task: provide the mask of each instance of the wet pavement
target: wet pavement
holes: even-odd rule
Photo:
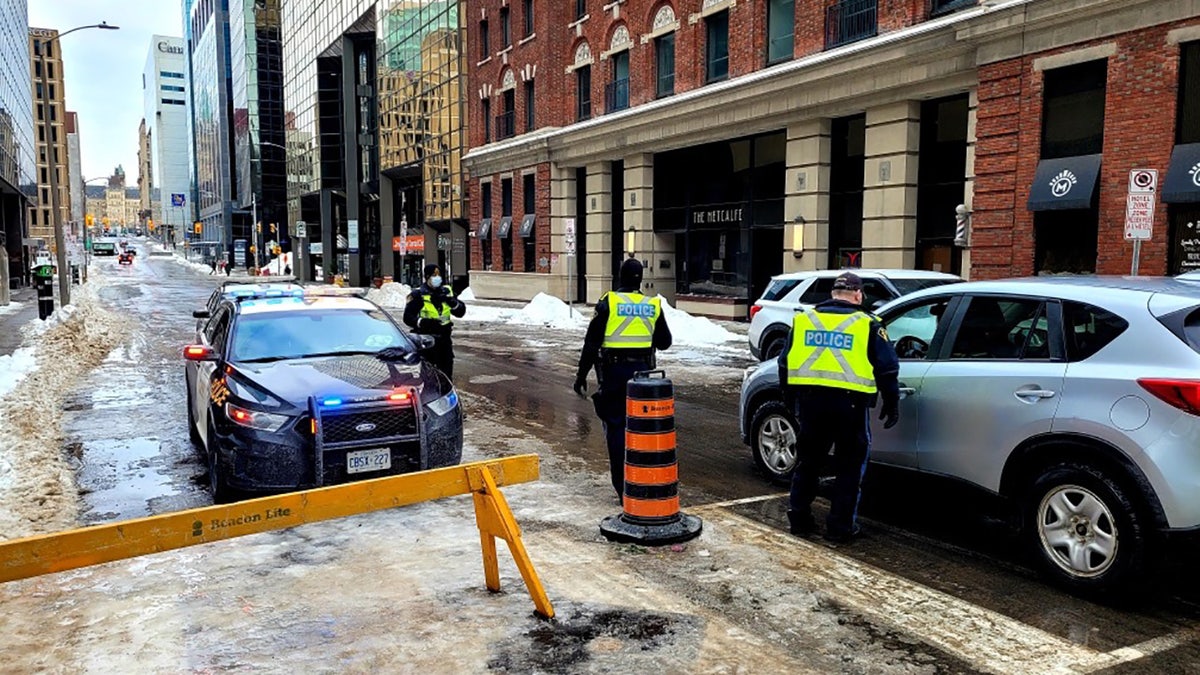
[[[21,328],[38,317],[38,309],[36,291],[30,288],[22,288],[11,291],[10,300],[14,303],[4,307],[0,307],[0,356],[11,355],[20,345],[23,338]],[[19,306],[14,305],[19,302]]]

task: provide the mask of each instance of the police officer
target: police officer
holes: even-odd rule
[[[424,267],[424,283],[409,294],[404,313],[404,322],[419,334],[430,335],[435,338],[435,345],[425,356],[448,377],[452,379],[454,356],[451,336],[454,317],[464,317],[466,310],[465,304],[455,296],[451,287],[445,284],[438,265],[430,264]]]
[[[869,413],[878,395],[882,397],[881,418],[887,430],[899,421],[898,359],[884,329],[875,316],[861,309],[863,284],[861,278],[848,271],[835,278],[831,299],[797,312],[783,352],[778,361],[786,398],[801,426],[796,442],[798,463],[793,476],[788,514],[791,534],[810,535],[817,529],[810,509],[816,494],[821,466],[833,444],[836,476],[824,538],[843,543],[859,534],[856,514],[871,441]]]
[[[604,426],[610,462],[612,482],[619,498],[623,493],[626,402],[626,385],[635,373],[655,368],[655,350],[666,350],[672,345],[672,336],[663,315],[659,298],[651,298],[639,293],[644,269],[637,259],[628,259],[620,266],[618,290],[604,294],[597,304],[586,334],[573,387],[578,396],[585,397],[587,393],[587,373],[596,365],[599,390],[592,396],[595,409]]]

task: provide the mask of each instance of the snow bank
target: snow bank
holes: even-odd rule
[[[586,326],[588,320],[579,312],[571,308],[564,302],[556,297],[539,292],[530,302],[520,309],[481,305],[470,305],[464,318],[471,321],[505,323],[510,325],[535,326],[563,329],[582,328]]]
[[[369,289],[367,293],[367,299],[370,300],[383,307],[397,308],[401,308],[406,305],[408,296],[411,292],[411,288],[404,284],[393,282],[383,283],[379,289]]]
[[[462,292],[459,296],[460,299],[465,302],[471,301],[475,301],[476,297],[474,293],[472,288],[468,287],[467,289]]]
[[[24,369],[30,357],[36,362],[10,392],[0,400],[0,539],[16,538],[65,529],[76,525],[79,498],[73,468],[63,452],[62,407],[83,376],[104,360],[113,345],[119,343],[125,328],[117,316],[97,303],[97,286],[88,283],[75,291],[76,303],[60,309],[50,320],[33,322],[23,329],[24,342],[18,353]]]
[[[14,313],[20,310],[22,306],[22,302],[10,301],[9,305],[0,306],[0,316],[8,314]]]
[[[13,390],[17,385],[36,365],[36,351],[34,347],[23,347],[18,349],[11,355],[0,355],[0,400]]]
[[[727,342],[744,341],[746,336],[739,335],[720,326],[707,318],[694,316],[684,311],[674,308],[666,299],[659,295],[664,315],[670,328],[675,344],[684,345],[719,345]]]

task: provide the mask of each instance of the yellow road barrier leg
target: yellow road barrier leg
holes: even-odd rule
[[[477,524],[480,531],[486,586],[493,592],[500,590],[500,582],[495,538],[498,537],[506,541],[535,606],[537,615],[547,619],[553,618],[554,611],[520,537],[520,530],[508,504],[487,467],[476,467],[468,471],[472,488]]]

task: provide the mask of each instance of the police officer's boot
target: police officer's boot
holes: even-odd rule
[[[792,535],[801,536],[809,536],[815,533],[817,528],[815,520],[810,512],[801,512],[789,510],[787,514],[790,525],[789,530]]]

